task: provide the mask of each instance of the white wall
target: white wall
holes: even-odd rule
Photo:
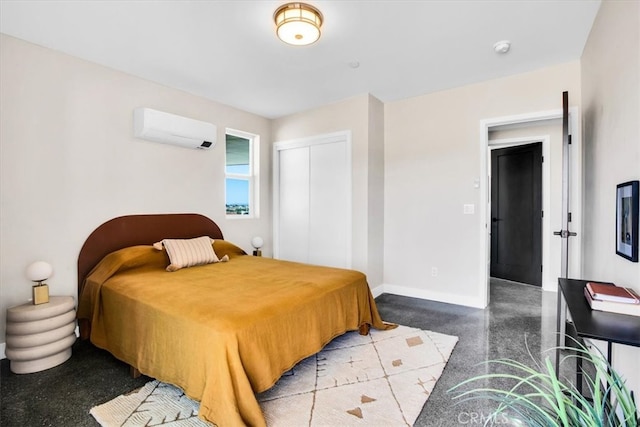
[[[252,235],[262,235],[267,243],[271,238],[270,120],[53,51],[4,35],[0,35],[0,110],[0,184],[1,200],[0,281],[0,340],[4,341],[6,307],[26,302],[30,298],[31,284],[24,276],[25,267],[34,260],[47,260],[54,266],[54,274],[48,281],[51,294],[77,295],[76,269],[78,253],[85,239],[97,226],[116,216],[140,213],[196,212],[208,216],[219,224],[226,238],[249,250]],[[261,214],[260,219],[225,220],[224,183],[224,132],[226,127],[261,135]],[[218,145],[209,151],[193,150],[136,139],[132,135],[132,110],[140,105],[214,123],[218,126]]]
[[[640,2],[634,1],[625,2],[605,0],[602,4],[593,26],[581,59],[583,105],[585,213],[584,275],[587,279],[611,281],[640,291],[640,263],[633,263],[615,254],[615,197],[616,185],[623,182],[640,179]],[[640,356],[640,349],[615,345],[613,356],[613,366],[625,376],[636,394],[636,399],[640,394],[640,372],[637,367]]]
[[[380,285],[383,283],[384,239],[384,104],[373,96],[369,96],[368,139],[369,144],[368,157],[368,263],[367,272],[369,283],[378,288],[373,290],[376,296],[383,291]]]
[[[483,262],[478,255],[485,226],[478,215],[479,205],[485,198],[473,184],[480,179],[481,156],[486,155],[486,149],[480,150],[479,122],[483,119],[562,109],[562,91],[569,90],[571,106],[580,106],[580,63],[576,61],[541,70],[385,104],[385,217],[384,290],[389,292],[472,306],[483,306],[483,295],[479,285]],[[476,215],[463,215],[463,204],[475,204]],[[434,266],[438,276],[431,276]]]
[[[379,286],[381,278],[382,251],[370,246],[380,243],[382,231],[381,213],[370,212],[370,205],[381,206],[382,182],[384,178],[383,171],[374,169],[380,167],[384,160],[381,157],[381,135],[371,136],[370,132],[379,131],[380,123],[370,125],[370,118],[381,120],[381,102],[369,95],[361,95],[337,103],[274,120],[272,124],[272,140],[275,142],[291,140],[347,130],[351,130],[352,151],[352,268],[367,274],[370,287],[375,288]]]

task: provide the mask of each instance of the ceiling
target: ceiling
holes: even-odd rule
[[[284,1],[259,0],[211,1],[110,1],[106,0],[60,1],[0,0],[0,32],[269,118],[275,118],[367,93],[387,102],[532,70],[579,59],[601,0],[331,0],[308,0],[322,11],[325,19],[320,40],[311,46],[289,46],[278,40],[274,32],[273,13]],[[503,56],[493,51],[493,43],[504,39],[512,41],[511,50]]]

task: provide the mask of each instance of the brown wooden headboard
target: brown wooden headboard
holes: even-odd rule
[[[207,235],[215,239],[223,239],[223,235],[217,224],[203,215],[190,213],[182,213],[180,214],[156,214],[123,216],[112,219],[102,224],[89,235],[80,251],[78,259],[78,298],[81,295],[85,279],[89,273],[99,262],[103,257],[112,252],[126,247],[138,245],[149,245],[166,238],[192,238]]]

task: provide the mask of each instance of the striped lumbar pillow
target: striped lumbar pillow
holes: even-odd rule
[[[165,239],[152,245],[157,249],[162,250],[163,245],[166,250],[170,260],[170,264],[166,268],[167,271],[175,271],[183,268],[212,263],[220,261],[214,251],[212,246],[213,240],[208,235],[191,239]]]

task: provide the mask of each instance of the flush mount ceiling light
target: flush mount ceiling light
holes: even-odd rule
[[[320,28],[323,22],[323,17],[320,11],[314,7],[304,3],[293,2],[295,3],[287,3],[279,7],[274,14],[274,19],[276,26],[276,31],[279,38],[284,42],[293,45],[306,45],[311,44],[318,40],[320,36]]]
[[[510,45],[511,45],[510,41],[506,40],[496,42],[493,46],[496,53],[503,54],[507,53],[510,49]]]

